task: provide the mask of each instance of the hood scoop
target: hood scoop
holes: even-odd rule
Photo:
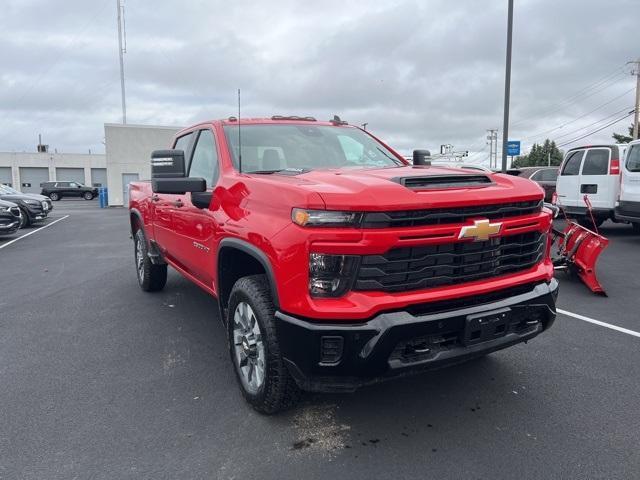
[[[441,189],[455,188],[482,187],[488,186],[494,183],[488,176],[480,174],[473,174],[469,175],[461,174],[453,175],[438,175],[420,176],[398,177],[391,179],[391,180],[404,186],[409,189],[418,190]]]

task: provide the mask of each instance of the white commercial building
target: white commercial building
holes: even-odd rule
[[[175,127],[140,125],[104,124],[106,154],[86,154],[39,152],[0,152],[0,184],[8,184],[25,193],[41,193],[41,183],[49,181],[74,181],[82,184],[108,188],[109,206],[126,206],[128,202],[127,194],[129,182],[140,179],[150,179],[150,155],[153,150],[169,148],[172,138],[181,127]]]
[[[0,184],[8,184],[25,193],[40,193],[41,189],[40,183],[48,181],[75,181],[86,185],[103,186],[107,184],[106,156],[102,154],[85,154],[38,152],[0,152]]]
[[[171,127],[139,125],[105,124],[106,163],[107,167],[108,202],[110,206],[128,206],[128,184],[139,179],[150,179],[151,174],[150,167],[150,158],[152,150],[169,148],[172,139],[180,127]]]

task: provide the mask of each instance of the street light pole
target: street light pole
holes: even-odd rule
[[[505,79],[504,106],[503,132],[502,147],[502,172],[506,174],[507,166],[507,150],[508,138],[509,116],[510,91],[511,69],[512,45],[513,8],[513,0],[508,0],[508,15],[507,40]]]
[[[127,123],[126,116],[125,88],[124,69],[124,62],[123,55],[126,48],[126,43],[123,49],[123,39],[122,16],[122,9],[121,0],[116,0],[117,4],[117,14],[118,30],[119,52],[120,77],[121,87],[122,120],[123,125]]]

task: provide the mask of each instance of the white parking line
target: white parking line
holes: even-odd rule
[[[607,323],[588,317],[560,309],[555,309],[558,313],[591,323],[607,328],[623,333],[640,338],[640,333],[632,330],[621,327]]]
[[[8,242],[0,246],[0,250],[10,245],[19,240],[29,236],[42,230],[43,229],[47,228],[56,223],[68,217],[70,215],[66,215],[50,223],[23,235]]]

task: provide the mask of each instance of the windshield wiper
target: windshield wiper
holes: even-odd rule
[[[383,150],[379,147],[376,147],[378,151],[379,151],[388,158],[393,161],[396,165],[400,165],[400,163],[398,159],[389,155]]]
[[[244,172],[242,173],[253,174],[270,174],[277,173],[283,171],[283,169],[276,169],[274,170],[260,170]]]

